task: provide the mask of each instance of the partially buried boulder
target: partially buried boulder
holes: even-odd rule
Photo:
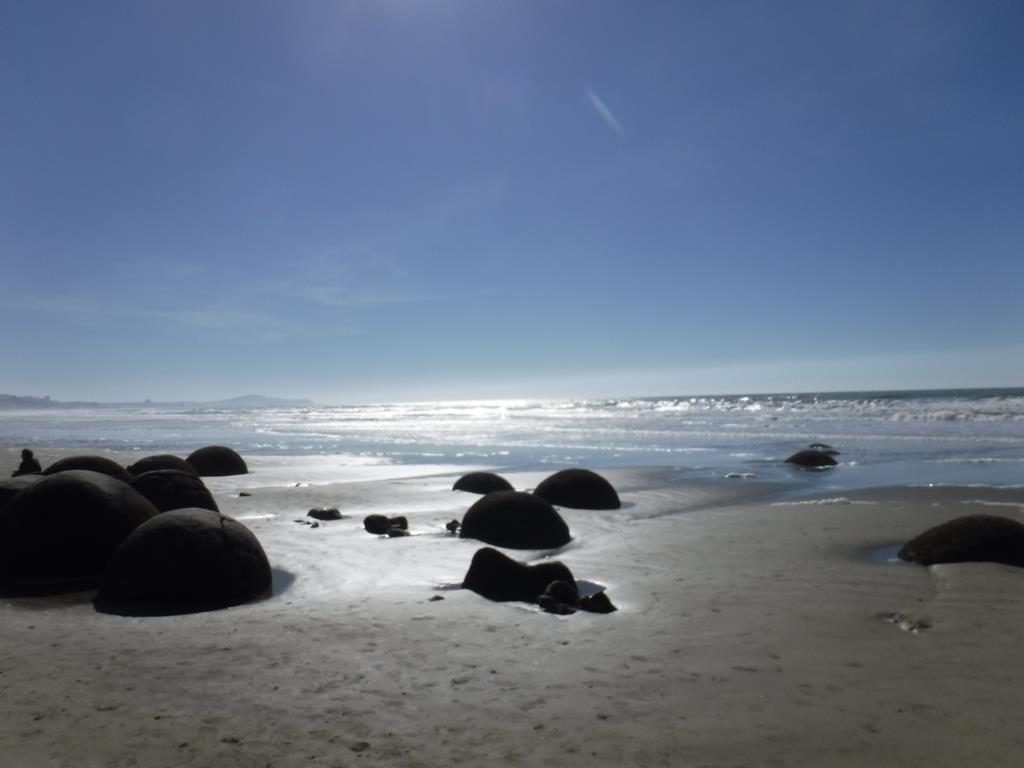
[[[226,476],[247,474],[248,470],[245,462],[237,452],[227,446],[208,446],[196,450],[187,457],[186,461],[195,471],[199,476]]]
[[[195,507],[220,511],[212,495],[196,473],[168,469],[146,472],[133,479],[131,485],[157,507],[160,512],[166,512],[171,510]]]
[[[175,470],[195,475],[196,471],[186,460],[177,456],[166,454],[145,457],[126,468],[135,475],[140,475],[147,472],[162,470]]]
[[[317,520],[326,521],[341,520],[343,516],[337,508],[315,507],[308,511],[307,516],[311,517]]]
[[[617,509],[621,507],[621,502],[613,486],[604,478],[590,470],[578,468],[572,468],[560,471],[548,477],[534,490],[534,494],[557,506],[584,509]]]
[[[535,603],[551,583],[558,581],[566,582],[575,589],[575,581],[570,570],[560,562],[546,562],[531,566],[514,560],[490,547],[478,550],[474,555],[463,582],[463,587],[493,601],[519,601]]]
[[[157,516],[137,528],[115,552],[94,602],[97,611],[134,616],[179,614],[213,610],[241,604],[269,594],[273,583],[270,565],[262,547],[253,533],[240,523],[215,511],[195,508],[177,510]]]
[[[0,509],[0,593],[8,595],[42,595],[93,588],[97,585],[112,554],[136,527],[158,514],[153,504],[127,484],[103,474],[86,470],[67,470],[44,478],[24,489]]]
[[[830,453],[822,450],[814,449],[805,449],[797,452],[786,459],[785,463],[804,468],[819,468],[835,466],[837,462]]]
[[[48,476],[60,472],[71,470],[86,470],[96,472],[110,476],[128,484],[134,476],[118,463],[104,456],[92,455],[78,455],[64,458],[48,466],[42,473]]]
[[[1024,525],[1009,518],[987,515],[968,515],[951,520],[927,530],[904,544],[899,553],[900,559],[925,565],[962,562],[992,562],[1024,567]]]
[[[408,520],[403,516],[389,517],[378,514],[372,514],[364,517],[364,527],[367,532],[379,535],[387,535],[390,537],[397,537],[408,535]]]
[[[469,473],[459,478],[453,485],[453,490],[457,490],[480,494],[485,494],[497,491],[509,491],[514,490],[513,486],[504,478],[494,473],[481,471]]]
[[[460,533],[461,538],[473,538],[495,546],[524,549],[545,549],[563,546],[571,540],[568,526],[552,505],[542,498],[528,493],[512,491],[497,491],[484,496],[473,504],[463,518]]]

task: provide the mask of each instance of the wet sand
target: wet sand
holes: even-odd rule
[[[222,510],[254,530],[276,570],[277,593],[269,599],[224,611],[165,618],[123,618],[94,613],[89,593],[51,598],[0,599],[0,750],[5,765],[32,768],[111,766],[368,766],[533,765],[588,766],[1016,765],[1024,747],[1018,720],[1023,709],[1024,570],[987,563],[922,567],[881,561],[870,554],[937,523],[972,511],[1024,518],[1024,488],[883,488],[812,499],[771,500],[769,488],[745,481],[708,485],[679,484],[668,469],[603,471],[620,491],[625,509],[608,512],[561,510],[576,538],[556,554],[579,578],[604,585],[619,612],[555,617],[526,604],[494,603],[457,588],[479,543],[447,536],[443,526],[478,497],[449,490],[462,468],[343,467],[324,460],[255,458],[250,475],[208,480]],[[361,518],[374,512],[409,517],[412,537],[388,540],[364,532]],[[337,506],[349,518],[312,527],[295,522],[317,505]],[[506,474],[517,488],[532,488],[545,473]],[[0,470],[6,477],[17,463],[17,450],[0,450]],[[519,559],[538,559],[551,553],[509,552]],[[60,456],[40,451],[44,466]]]

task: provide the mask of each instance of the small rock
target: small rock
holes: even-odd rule
[[[248,492],[242,491],[238,493],[238,497],[248,497],[252,496],[252,494]]]
[[[432,602],[440,601],[445,599],[445,597],[440,595],[435,595],[428,599]]]
[[[360,741],[354,743],[350,745],[350,749],[354,752],[360,753],[367,750],[371,747],[370,743],[364,741]]]
[[[453,519],[447,523],[445,527],[448,532],[452,534],[458,534],[461,524],[457,519]]]
[[[308,511],[307,516],[311,517],[315,519],[324,521],[339,520],[343,517],[338,509],[333,507],[329,508],[323,507],[315,507]]]

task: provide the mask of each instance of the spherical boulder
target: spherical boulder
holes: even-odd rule
[[[145,457],[127,467],[128,471],[135,475],[140,475],[147,472],[162,470],[175,470],[195,475],[197,474],[194,468],[185,459],[169,454],[161,454]]]
[[[212,495],[200,478],[193,472],[185,472],[169,469],[145,472],[132,479],[131,486],[152,502],[161,513],[172,510],[195,507],[220,511]]]
[[[60,472],[71,470],[86,470],[96,472],[110,476],[128,484],[134,476],[118,463],[104,456],[92,455],[78,455],[64,458],[50,465],[42,473],[47,476]]]
[[[219,609],[241,604],[269,594],[272,586],[272,574],[266,554],[255,535],[238,521],[211,510],[193,508],[176,510],[159,515],[138,527],[115,552],[94,601],[97,610],[106,613],[134,616],[183,614]]]
[[[1024,567],[1024,524],[1005,517],[978,514],[959,517],[929,529],[904,544],[898,554],[901,559],[925,565],[962,562],[992,562]]]
[[[554,505],[572,508],[605,510],[621,508],[621,502],[614,488],[606,479],[588,469],[572,468],[557,472],[544,480],[534,491],[534,495],[541,497]]]
[[[186,460],[199,476],[227,476],[247,474],[248,470],[246,463],[237,452],[227,446],[207,446],[192,452]]]
[[[494,473],[488,472],[471,472],[459,478],[453,485],[453,490],[457,490],[480,494],[485,494],[496,491],[509,491],[514,490],[513,486],[504,478]]]
[[[155,506],[127,484],[107,475],[87,470],[68,470],[44,477],[20,492],[0,509],[0,594],[13,595],[51,594],[93,588],[97,585],[113,553],[135,528],[159,513]]]
[[[0,508],[21,491],[42,479],[44,475],[38,474],[24,474],[5,480],[0,480]]]
[[[524,549],[545,549],[563,546],[571,540],[568,526],[551,504],[542,498],[525,492],[509,491],[497,491],[485,495],[473,504],[463,517],[459,537],[476,539],[495,546]]]
[[[804,468],[820,468],[836,466],[837,462],[830,453],[822,450],[812,449],[806,449],[797,452],[786,459],[785,463]]]
[[[497,550],[487,547],[476,551],[461,586],[494,601],[519,601],[535,603],[553,581],[563,581],[575,586],[575,581],[570,570],[560,562],[546,562],[531,566],[514,560]]]

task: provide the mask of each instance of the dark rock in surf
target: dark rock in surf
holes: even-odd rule
[[[604,510],[621,508],[621,503],[616,491],[606,479],[587,469],[573,468],[560,471],[548,477],[534,490],[534,494],[557,506],[581,509],[593,509]]]
[[[187,457],[186,462],[201,476],[229,476],[247,474],[248,470],[245,462],[237,452],[227,446],[208,446],[196,450]]]
[[[808,446],[809,449],[820,451],[830,456],[840,455],[840,452],[827,444],[821,443],[813,443]]]
[[[825,452],[819,450],[806,449],[797,452],[785,460],[785,463],[804,468],[819,468],[835,466],[837,462],[832,456]]]
[[[488,547],[478,550],[474,555],[463,582],[463,587],[494,601],[518,601],[535,603],[553,581],[563,581],[576,584],[571,571],[561,562],[547,562],[531,566],[513,560],[499,551]]]
[[[148,472],[162,470],[175,470],[196,475],[196,470],[184,459],[177,456],[166,454],[145,457],[127,467],[128,471],[137,476]]]
[[[103,474],[127,483],[131,482],[133,475],[118,463],[106,457],[94,455],[78,455],[64,458],[50,465],[43,471],[43,475],[49,476],[60,472],[72,470],[86,470]]]
[[[495,546],[524,549],[547,549],[563,546],[571,540],[568,526],[551,504],[542,498],[528,493],[512,491],[497,491],[484,496],[473,504],[463,518],[460,533],[461,538],[473,538]]]
[[[0,593],[7,595],[49,594],[94,588],[98,583],[114,551],[139,525],[158,515],[158,510],[145,497],[125,483],[107,475],[87,470],[66,470],[43,478],[23,490],[0,509]]]
[[[184,472],[171,469],[148,471],[135,477],[130,484],[151,502],[162,512],[179,509],[196,507],[215,511],[219,509],[212,495],[199,476],[192,472]]]
[[[271,569],[265,553],[255,535],[241,523],[212,510],[194,508],[175,510],[158,516],[139,526],[115,552],[94,603],[98,611],[128,616],[169,615],[212,610],[238,605],[270,594],[272,582]]]
[[[310,509],[307,515],[317,520],[328,521],[339,520],[343,518],[339,510],[335,508],[315,507],[317,508]]]
[[[964,562],[995,562],[1013,566],[1024,567],[1024,524],[1008,518],[989,515],[968,515],[951,520],[927,530],[903,545],[898,554],[901,559],[925,565]]]
[[[504,478],[494,473],[488,472],[472,472],[461,477],[453,484],[453,490],[464,491],[479,494],[485,494],[497,491],[509,491],[514,490],[513,486]]]
[[[457,535],[461,527],[461,523],[458,520],[454,519],[447,523],[445,527],[448,532],[454,535]]]

